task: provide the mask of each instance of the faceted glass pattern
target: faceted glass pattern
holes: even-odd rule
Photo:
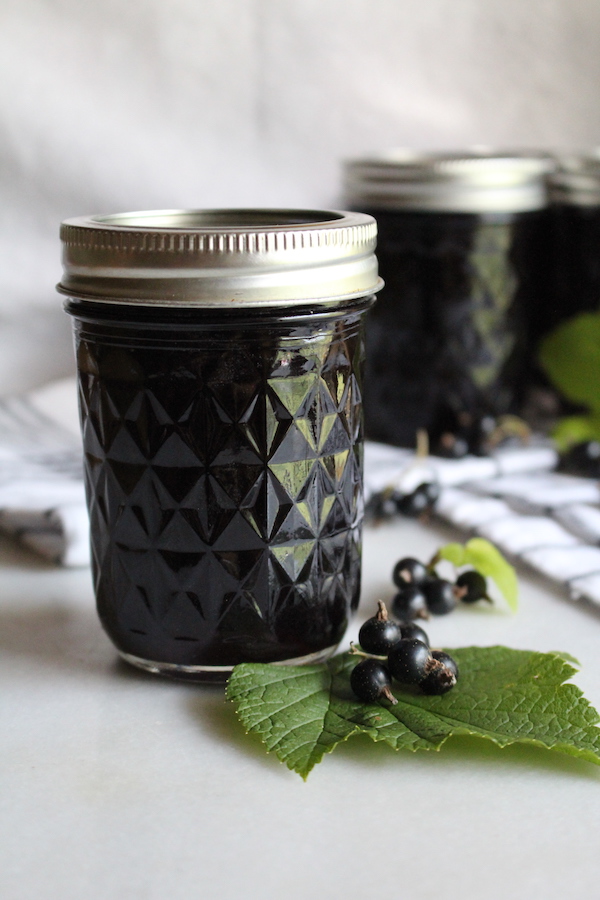
[[[230,666],[242,661],[273,661],[302,657],[336,646],[359,599],[362,504],[362,417],[361,406],[362,324],[364,301],[350,312],[242,318],[237,314],[135,314],[139,321],[119,321],[116,313],[87,316],[75,306],[80,401],[92,545],[93,571],[99,616],[118,650],[142,659],[184,666]]]
[[[491,216],[472,214],[369,210],[378,219],[378,261],[385,285],[367,319],[367,364],[365,380],[366,435],[376,440],[414,447],[417,429],[426,430],[434,444],[443,431],[456,432],[464,422],[518,410],[530,363],[526,337],[534,319],[544,320],[541,303],[548,305],[544,271],[547,267],[547,218],[545,211]]]

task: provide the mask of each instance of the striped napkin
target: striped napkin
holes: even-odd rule
[[[428,457],[418,459],[409,451],[400,451],[382,444],[367,443],[365,450],[365,497],[389,487],[409,494],[419,483],[434,482],[442,489],[435,508],[436,515],[471,536],[478,535],[491,541],[513,562],[523,564],[560,586],[572,600],[585,600],[600,610],[600,485],[591,479],[556,473],[557,453],[551,446],[542,442],[523,447],[499,449],[489,457],[467,457],[456,461]]]
[[[77,437],[37,408],[32,399],[25,397],[0,398],[0,529],[45,558],[64,566],[84,566],[89,564],[88,523],[84,492],[81,443]]]
[[[480,535],[495,543],[506,556],[535,570],[563,588],[572,599],[584,599],[600,608],[600,485],[593,480],[556,473],[557,453],[546,441],[534,442],[528,446],[499,448],[492,456],[450,460],[433,457],[417,458],[412,451],[367,441],[365,447],[365,499],[390,487],[408,495],[421,483],[434,482],[441,488],[435,514],[467,535]],[[70,379],[26,396],[0,399],[0,529],[45,558],[63,566],[84,566],[89,564],[88,523],[83,484],[81,444],[77,430],[75,382]]]

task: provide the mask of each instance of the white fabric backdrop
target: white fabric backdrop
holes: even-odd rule
[[[600,141],[600,4],[592,0],[318,0],[0,0],[0,393],[28,387],[71,371],[70,325],[52,288],[60,276],[58,222],[69,215],[158,207],[270,205],[340,206],[340,160],[392,144],[426,148],[458,148],[475,143],[565,150],[591,147]]]

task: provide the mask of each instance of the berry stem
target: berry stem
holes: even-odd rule
[[[381,695],[387,699],[392,705],[397,705],[398,701],[391,691],[389,687],[385,686],[381,691]]]
[[[388,621],[388,612],[385,604],[382,600],[378,600],[378,611],[376,615],[377,620],[382,621]]]
[[[382,661],[386,661],[388,656],[381,656],[365,652],[352,642],[350,642],[349,654]]]
[[[441,555],[437,551],[426,566],[427,571],[431,575],[436,575],[436,568],[437,564],[441,561]]]
[[[417,429],[416,436],[416,456],[419,460],[429,456],[429,435],[425,429]]]
[[[442,683],[452,686],[456,685],[456,678],[453,672],[443,663],[432,656],[427,662],[425,668],[426,676],[431,674],[433,672],[437,672],[437,676]]]
[[[427,661],[425,665],[425,675],[429,674],[433,671],[442,669],[444,667],[442,663],[438,660],[431,656]]]

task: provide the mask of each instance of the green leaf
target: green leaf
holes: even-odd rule
[[[338,744],[356,734],[367,734],[373,741],[386,743],[396,750],[438,750],[451,735],[473,735],[490,740],[502,747],[515,743],[535,744],[600,764],[600,730],[596,726],[600,716],[574,684],[564,684],[576,671],[560,654],[513,650],[500,646],[486,648],[470,647],[449,651],[460,668],[458,684],[443,696],[428,696],[406,690],[393,690],[399,702],[394,707],[387,702],[368,704],[357,701],[350,688],[349,676],[357,657],[346,653],[320,665],[287,667],[270,664],[241,664],[234,668],[227,687],[227,698],[235,703],[238,715],[248,732],[258,733],[269,751],[274,751],[281,761],[305,778],[317,763]]]
[[[448,543],[440,548],[437,552],[435,559],[444,559],[452,563],[457,569],[466,564],[465,556],[466,552],[465,545],[458,543]]]
[[[552,651],[552,654],[562,659],[574,667],[574,669],[579,670],[581,667],[579,660],[567,652],[565,651]]]
[[[518,584],[515,570],[506,560],[493,544],[482,538],[473,538],[464,545],[457,543],[449,543],[439,549],[436,558],[450,561],[454,566],[459,567],[469,565],[485,576],[493,579],[502,593],[511,609],[516,612],[518,605]]]
[[[540,363],[552,382],[568,400],[587,405],[593,410],[600,410],[600,395],[597,386],[600,381],[600,313],[585,313],[565,321],[543,339],[540,345],[539,354]]]
[[[600,440],[600,416],[596,415],[579,415],[561,418],[552,432],[552,436],[560,452],[564,452],[574,445],[592,440]]]

